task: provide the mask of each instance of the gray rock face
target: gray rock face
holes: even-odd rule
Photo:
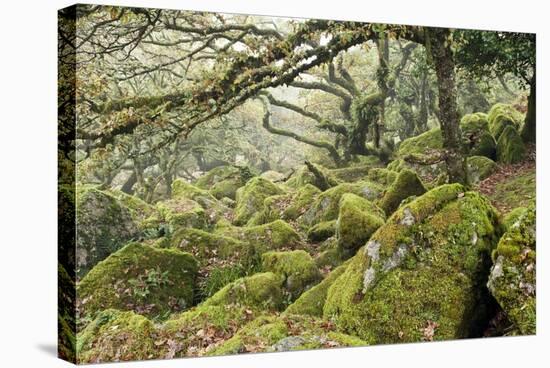
[[[77,194],[76,235],[76,262],[77,272],[80,277],[84,276],[93,266],[123,246],[129,241],[140,234],[137,226],[132,219],[130,211],[111,195],[95,189],[88,189]]]

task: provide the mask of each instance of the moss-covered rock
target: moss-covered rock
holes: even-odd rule
[[[306,184],[298,189],[296,192],[291,198],[281,215],[282,220],[295,220],[299,217],[304,213],[305,213],[314,200],[322,192],[318,188],[310,184]]]
[[[528,209],[526,208],[528,207],[518,207],[508,212],[510,213],[506,214],[502,220],[502,224],[505,230],[506,231],[507,231],[511,230],[512,226],[516,224]],[[517,226],[520,224],[516,225]]]
[[[290,295],[291,300],[295,300],[298,296],[321,280],[322,276],[313,259],[308,253],[303,250],[294,250],[296,251],[274,252],[267,252],[262,255],[262,270],[281,275],[284,277],[284,287]]]
[[[365,346],[370,343],[355,337],[336,332],[331,326],[321,319],[303,315],[286,315],[282,316],[261,316],[246,325],[231,338],[208,352],[208,355],[222,355],[255,352],[264,352],[285,351],[352,346]]]
[[[220,290],[201,304],[203,306],[219,306],[235,304],[242,305],[261,310],[281,310],[284,305],[284,294],[283,289],[284,277],[279,274],[275,274],[271,272],[259,273],[239,279],[227,285]]]
[[[372,165],[364,165],[360,166],[354,166],[335,169],[330,170],[330,174],[334,176],[337,179],[343,182],[355,182],[361,180],[365,180],[370,170],[376,166]]]
[[[233,166],[219,166],[209,171],[195,181],[196,186],[201,189],[208,190],[211,195],[220,200],[225,197],[235,200],[236,190],[245,184],[248,179],[250,179],[250,174],[249,170],[243,169]]]
[[[510,226],[508,231],[501,238],[493,255],[494,263],[487,286],[495,298],[519,332],[524,335],[531,335],[536,333],[536,211],[534,205],[521,214],[517,220]]]
[[[95,266],[80,282],[77,286],[77,293],[82,313],[87,315],[103,309],[113,308],[123,310],[133,310],[141,314],[152,316],[158,316],[171,312],[183,310],[190,307],[193,301],[193,293],[198,266],[195,258],[191,255],[175,249],[159,249],[137,243],[130,243]]]
[[[151,359],[159,356],[156,353],[157,349],[154,343],[154,335],[155,329],[153,323],[146,318],[130,311],[125,312],[111,309],[100,312],[95,319],[79,334],[77,348],[78,364],[141,360]]]
[[[389,186],[394,182],[397,177],[397,170],[391,170],[387,168],[374,168],[369,171],[367,176],[368,180],[379,184],[383,186]]]
[[[498,238],[498,225],[497,214],[487,201],[475,192],[464,193],[464,189],[460,184],[443,185],[434,189],[397,210],[384,226],[380,227],[370,240],[352,259],[343,274],[336,279],[330,287],[323,311],[324,316],[333,320],[341,331],[381,343],[407,342],[427,340],[445,340],[467,337],[477,334],[481,318],[487,318],[484,314],[484,283],[487,276],[489,255]]]
[[[476,184],[485,179],[495,172],[497,167],[496,163],[489,158],[484,156],[472,156],[467,158],[467,170],[468,180],[470,184]]]
[[[144,201],[137,197],[123,192],[119,190],[114,190],[112,189],[108,192],[121,203],[129,210],[134,222],[139,225],[137,226],[141,229],[147,228],[147,219],[153,216],[157,216],[157,212],[154,206]]]
[[[219,201],[211,194],[207,191],[184,181],[180,179],[178,179],[172,182],[172,200],[177,201],[182,201],[185,199],[192,200],[204,209],[206,217],[207,223],[210,224],[216,223],[219,219],[227,216],[230,210]]]
[[[158,328],[157,349],[157,356],[165,358],[175,358],[205,355],[211,348],[220,342],[230,338],[243,326],[261,313],[246,306],[232,304],[209,306],[201,305],[179,314],[175,315]]]
[[[347,263],[341,265],[332,271],[318,284],[303,293],[295,302],[288,306],[284,313],[287,314],[302,314],[320,317],[323,317],[323,310],[329,288],[333,283],[345,270],[347,266]]]
[[[207,224],[207,215],[203,207],[202,207],[196,202],[190,199],[183,197],[178,197],[157,203],[157,208],[160,215],[161,221],[168,223],[173,229],[182,228],[206,228]]]
[[[327,182],[331,186],[338,185],[340,182],[329,170],[319,165],[311,164],[324,178],[324,180],[320,181],[319,177],[316,177],[305,165],[299,168],[285,183],[288,187],[296,189],[302,187],[307,184],[310,184],[322,190],[322,189]]]
[[[512,106],[507,104],[498,103],[493,105],[488,114],[488,121],[489,129],[494,138],[498,142],[500,136],[508,126],[512,127],[518,130],[521,128],[521,124],[523,120],[523,115]]]
[[[339,203],[342,196],[347,193],[352,193],[364,198],[371,200],[378,198],[382,192],[382,187],[376,183],[360,181],[362,182],[350,183],[343,183],[329,189],[318,195],[311,206],[299,219],[300,223],[307,227],[310,227],[320,222],[334,220],[338,218]]]
[[[245,225],[256,213],[260,212],[263,208],[264,201],[267,197],[284,194],[283,190],[269,180],[259,177],[255,177],[248,181],[245,186],[240,189],[237,193],[235,213],[233,222],[237,225]]]
[[[343,250],[339,245],[337,237],[333,236],[323,241],[320,245],[319,249],[320,251],[315,258],[315,261],[318,267],[324,270],[329,270],[339,266],[347,259],[349,259],[349,254],[345,254]]]
[[[312,242],[318,242],[323,241],[335,235],[337,230],[337,223],[336,219],[331,221],[327,221],[321,222],[311,227],[307,232],[308,240]]]
[[[282,182],[286,179],[285,175],[279,172],[273,170],[269,170],[264,172],[259,176],[270,181],[275,182]]]
[[[385,214],[381,209],[370,201],[351,193],[347,193],[342,196],[340,203],[339,214],[336,227],[337,229],[337,236],[339,245],[345,254],[349,256],[354,254],[356,250],[363,246],[370,237],[385,221]]]
[[[463,116],[460,122],[460,124],[462,143],[466,152],[470,155],[483,156],[493,159],[495,158],[496,150],[496,143],[489,130],[487,114],[478,112],[479,113],[468,114]]]
[[[526,152],[525,144],[524,143],[515,127],[511,126],[507,126],[502,132],[499,137],[497,144],[497,160],[502,163],[509,164],[516,163],[522,161],[525,156]]]
[[[76,193],[76,266],[77,274],[81,277],[87,273],[89,269],[112,253],[119,249],[130,240],[139,236],[139,230],[132,217],[130,210],[114,197],[109,194],[91,187],[78,187]]]
[[[204,231],[199,229],[187,228],[183,228],[172,234],[170,241],[171,246],[192,254],[200,261],[201,265],[206,264],[211,258],[218,258],[224,260],[233,260],[237,261],[241,260],[244,262],[253,251],[248,243],[230,237]]]
[[[440,128],[434,128],[419,135],[403,140],[399,146],[397,153],[397,157],[401,158],[413,154],[425,154],[429,150],[439,150],[443,148],[443,142]]]
[[[245,227],[238,227],[230,226],[220,227],[216,229],[216,233],[232,237],[248,243],[255,247],[256,254],[261,254],[268,250],[287,249],[295,248],[301,244],[301,240],[299,234],[288,224],[282,220],[278,220],[273,222],[262,225]]]
[[[405,199],[411,196],[418,196],[426,192],[426,189],[416,173],[407,169],[405,169],[400,171],[397,177],[384,194],[378,204],[388,216],[398,208],[400,203]]]

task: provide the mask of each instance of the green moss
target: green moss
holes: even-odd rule
[[[426,192],[424,185],[418,177],[416,173],[410,170],[405,169],[400,171],[397,177],[385,193],[379,203],[380,209],[381,207],[388,216],[397,209],[402,201],[408,197],[421,195]]]
[[[372,168],[368,173],[368,180],[379,184],[385,186],[389,186],[394,182],[397,177],[396,171],[385,168]],[[395,166],[398,166],[398,164],[393,164],[393,163],[398,161],[393,161],[392,164]]]
[[[523,120],[523,115],[512,106],[505,104],[500,103],[493,105],[488,114],[488,121],[489,129],[494,138],[498,142],[500,136],[508,126],[512,127],[518,130],[521,128],[521,123]]]
[[[522,161],[525,156],[526,152],[525,145],[518,132],[514,127],[509,126],[504,129],[497,142],[497,160],[502,163],[509,164],[516,163]]]
[[[314,200],[321,192],[318,188],[310,184],[306,184],[298,189],[296,193],[292,197],[288,205],[282,213],[281,218],[285,220],[295,220],[304,213],[309,207]]]
[[[323,309],[329,288],[333,283],[345,270],[347,266],[347,262],[332,271],[318,284],[303,293],[295,302],[288,306],[284,313],[287,314],[302,314],[320,317],[323,315]]]
[[[268,180],[272,182],[281,182],[285,180],[285,175],[279,172],[273,170],[269,170],[264,172],[259,176],[261,177]]]
[[[76,196],[76,269],[79,277],[84,276],[89,269],[112,253],[119,249],[130,240],[139,236],[139,230],[132,217],[130,210],[114,197],[109,194],[90,187],[77,187]]]
[[[112,189],[107,193],[111,195],[122,204],[128,208],[133,219],[139,226],[148,218],[157,214],[155,207],[149,204],[137,197],[123,192],[119,190],[114,190]],[[140,228],[144,228],[141,225]]]
[[[239,329],[254,318],[257,312],[244,306],[230,305],[225,305],[207,306],[201,305],[193,309],[174,316],[160,327],[158,331],[159,338],[157,343],[158,347],[157,357],[165,357],[167,352],[174,351],[173,358],[195,356],[203,356],[215,341],[230,339]],[[174,350],[173,345],[181,348]]]
[[[284,316],[267,316],[259,317],[246,325],[234,336],[208,353],[208,355],[221,355],[254,352],[288,351],[310,349],[351,346],[367,346],[368,342],[352,336],[347,335],[334,331],[331,326],[324,321],[310,316],[300,315],[286,315]]]
[[[469,155],[480,156],[484,156],[493,159],[495,158],[496,148],[496,143],[489,130],[487,114],[482,113],[466,114],[461,120],[460,125],[462,141],[465,150]]]
[[[371,202],[354,194],[348,193],[342,196],[340,203],[339,214],[337,224],[337,232],[338,244],[345,254],[351,255],[364,244],[377,229],[385,223],[385,214],[381,209]]]
[[[504,216],[502,223],[506,231],[510,230],[511,229],[513,225],[517,223],[519,225],[519,221],[522,216],[524,215],[528,208],[524,207],[517,207]]]
[[[248,181],[244,187],[237,192],[235,214],[233,222],[237,225],[245,225],[255,214],[263,209],[264,200],[269,196],[284,194],[283,190],[268,180],[259,177],[255,177]]]
[[[318,188],[322,188],[324,186],[320,183],[318,178],[309,170],[307,166],[302,166],[286,181],[286,185],[291,188],[298,189],[308,184],[312,185]],[[327,182],[332,186],[338,185],[340,182],[329,170],[319,165],[312,164],[317,170],[323,174]]]
[[[199,188],[180,179],[178,179],[172,182],[172,197],[174,201],[192,200],[204,209],[206,219],[209,224],[213,224],[225,216],[231,211],[221,203],[212,195],[207,191]]]
[[[352,193],[367,199],[373,200],[379,197],[382,191],[382,189],[380,185],[370,182],[358,182],[354,183],[344,183],[329,189],[317,196],[317,197],[311,206],[298,220],[306,227],[310,227],[320,222],[335,220],[338,216],[340,200],[345,193]]]
[[[175,198],[157,203],[157,208],[162,220],[169,224],[173,229],[182,228],[187,228],[191,227],[198,228],[205,228],[207,225],[207,215],[204,209],[196,202],[190,199],[183,197],[177,197]]]
[[[227,285],[211,297],[207,299],[203,302],[202,306],[215,306],[235,304],[242,305],[262,310],[280,310],[284,304],[282,285],[285,279],[281,276],[270,272],[256,274],[239,279]]]
[[[536,176],[535,167],[533,167],[515,172],[513,175],[507,177],[496,185],[490,196],[491,201],[497,204],[503,213],[505,213],[514,208],[522,206],[527,207],[535,200],[536,194]]]
[[[160,249],[142,245],[138,243],[131,243],[111,255],[106,259],[98,264],[85,276],[77,286],[77,293],[83,314],[87,315],[103,309],[112,308],[124,310],[133,310],[141,314],[152,316],[161,316],[166,313],[182,310],[191,307],[193,299],[193,292],[197,270],[197,262],[193,256],[175,249]]]
[[[336,219],[331,221],[327,221],[321,222],[315,225],[309,229],[307,235],[309,241],[313,242],[317,242],[325,240],[335,235],[337,230],[337,223]]]
[[[336,169],[330,170],[330,173],[337,179],[343,182],[355,182],[359,180],[365,180],[369,172],[375,165],[363,165],[361,166],[355,166]],[[381,165],[381,163],[378,164]]]
[[[397,157],[404,157],[411,154],[425,154],[427,150],[438,150],[443,148],[442,137],[440,128],[434,128],[417,136],[405,139],[400,145],[397,151]]]
[[[296,251],[276,252],[267,252],[262,255],[262,267],[264,271],[269,271],[283,276],[285,289],[289,292],[291,300],[295,299],[306,290],[320,281],[322,277],[313,259],[308,253],[303,250],[294,250]]]
[[[195,186],[201,189],[208,190],[214,185],[229,178],[240,177],[240,171],[237,167],[231,166],[219,166],[210,170],[204,174],[195,181]],[[241,184],[244,185],[244,182]]]
[[[434,189],[399,209],[371,238],[365,247],[358,251],[342,275],[337,278],[329,289],[323,312],[324,316],[333,320],[341,331],[366,339],[373,339],[378,343],[410,342],[430,339],[424,333],[432,323],[438,324],[433,337],[436,341],[472,336],[485,312],[482,287],[486,274],[488,256],[498,237],[498,222],[496,213],[486,200],[474,192],[463,193],[461,185],[453,184]]]
[[[496,163],[487,157],[483,156],[472,156],[467,158],[467,162],[468,180],[471,184],[476,184],[493,174],[497,167]]]
[[[491,272],[487,286],[495,298],[514,325],[524,335],[536,334],[536,208],[532,206],[524,211],[501,238],[493,255],[495,262]]]
[[[151,359],[157,356],[154,341],[154,326],[151,321],[144,317],[130,312],[125,312],[109,309],[98,314],[94,321],[89,324],[78,336],[77,351],[77,357],[78,363],[98,363],[107,362]]]
[[[183,228],[174,233],[171,237],[170,242],[171,246],[192,254],[203,264],[207,263],[210,258],[218,258],[224,260],[230,260],[245,264],[247,259],[254,252],[248,243],[230,237],[204,231],[199,229],[187,228]]]
[[[215,233],[235,238],[248,243],[254,247],[257,254],[261,254],[269,250],[274,250],[286,248],[294,248],[302,244],[299,234],[288,224],[282,220],[278,220],[267,224],[247,227],[224,226],[216,228]]]

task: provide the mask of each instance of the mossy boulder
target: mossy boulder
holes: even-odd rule
[[[256,177],[248,181],[245,186],[239,189],[236,198],[236,204],[233,223],[236,225],[245,225],[256,213],[260,212],[263,208],[264,201],[267,197],[284,194],[284,191],[279,187],[267,179]]]
[[[484,156],[489,158],[494,159],[496,154],[496,143],[490,132],[488,123],[487,114],[479,112],[477,113],[467,114],[462,117],[460,124],[462,143],[466,152],[470,155]]]
[[[286,314],[301,314],[322,317],[324,305],[326,300],[329,288],[339,276],[343,274],[347,266],[347,262],[336,268],[332,271],[318,284],[301,294],[299,298],[290,305],[287,308],[284,312]]]
[[[78,335],[77,354],[77,360],[79,364],[125,361],[153,359],[158,358],[157,351],[155,344],[155,328],[152,322],[145,317],[134,313],[130,311],[121,311],[112,309],[108,309],[99,313],[95,319]]]
[[[367,178],[368,180],[379,184],[383,186],[389,186],[394,182],[397,177],[397,172],[393,170],[386,168],[372,168],[368,173]]]
[[[382,194],[382,187],[376,183],[362,181],[354,183],[343,183],[329,189],[318,195],[308,210],[297,220],[306,227],[310,227],[320,222],[327,221],[336,220],[338,216],[340,200],[345,193],[352,193],[369,200],[377,199]]]
[[[327,221],[321,222],[313,226],[308,230],[307,235],[309,241],[314,242],[318,242],[323,241],[335,235],[337,230],[337,220],[333,220],[331,221]]]
[[[407,169],[405,169],[400,171],[396,179],[395,180],[386,191],[378,204],[387,215],[389,215],[395,211],[403,200],[411,196],[419,196],[426,192],[426,189],[416,173]]]
[[[320,251],[315,258],[315,261],[318,267],[324,270],[329,270],[339,266],[350,257],[349,252],[344,252],[342,247],[340,247],[337,237],[335,236],[328,238],[321,243],[320,242],[319,251]]]
[[[523,120],[523,115],[518,111],[511,105],[500,103],[496,103],[498,104],[493,105],[488,114],[488,123],[489,129],[494,138],[498,142],[500,136],[508,126],[512,127],[518,130],[521,128],[521,124]]]
[[[467,158],[467,169],[468,181],[472,184],[476,184],[485,179],[495,172],[497,164],[489,158],[484,156],[472,156]]]
[[[254,251],[249,244],[240,240],[227,236],[220,235],[215,233],[210,233],[203,230],[190,228],[183,228],[172,234],[170,241],[170,246],[180,249],[182,251],[193,254],[200,262],[201,266],[206,265],[210,260],[215,259],[247,263],[247,261]]]
[[[269,170],[264,172],[260,175],[260,177],[268,180],[274,182],[282,182],[286,179],[285,175],[279,172],[273,170]]]
[[[166,313],[180,311],[190,307],[193,301],[193,293],[198,266],[197,261],[191,254],[182,252],[176,249],[159,249],[137,243],[130,243],[96,265],[77,285],[77,293],[83,314],[88,315],[104,309],[113,308],[123,310],[133,310],[140,314],[151,316],[158,316]]]
[[[408,138],[402,141],[396,153],[397,157],[402,158],[412,154],[425,154],[431,150],[439,150],[443,148],[443,142],[440,128],[434,128],[414,137]]]
[[[254,247],[257,254],[261,254],[266,251],[271,250],[284,249],[290,249],[298,247],[301,243],[300,235],[287,223],[281,220],[261,225],[255,226],[240,227],[230,226],[220,227],[215,230],[217,234],[229,236],[250,244]]]
[[[216,305],[209,306],[201,305],[172,317],[157,329],[157,357],[172,358],[203,356],[214,346],[221,342],[230,338],[243,326],[261,313],[245,306],[232,305]]]
[[[524,214],[528,209],[527,207],[517,207],[512,210],[507,214],[504,216],[502,220],[502,224],[505,230],[506,231],[510,230],[518,221]]]
[[[196,180],[195,185],[201,189],[208,190],[211,195],[220,200],[225,197],[235,199],[236,192],[239,187],[243,186],[250,177],[248,176],[249,172],[248,170],[243,170],[234,166],[219,166],[209,171]]]
[[[450,184],[433,189],[397,210],[384,226],[380,227],[367,244],[353,257],[345,271],[330,286],[323,311],[324,317],[332,320],[341,331],[378,343],[410,342],[428,340],[445,340],[476,336],[482,319],[487,318],[485,304],[486,293],[484,287],[490,263],[490,254],[499,236],[497,214],[487,201],[475,192],[466,192],[460,184]]]
[[[355,182],[361,180],[365,180],[370,170],[376,166],[372,165],[363,165],[359,166],[354,166],[335,169],[330,170],[330,174],[342,182]]]
[[[363,246],[370,237],[385,221],[385,214],[381,209],[370,201],[351,193],[346,193],[341,197],[338,219],[336,224],[338,243],[343,252],[349,256],[354,254],[356,250]]]
[[[140,233],[137,225],[132,217],[131,211],[123,204],[110,194],[90,187],[78,187],[76,193],[76,270],[79,277],[84,276],[92,267],[131,240],[138,237]]]
[[[170,225],[173,229],[182,228],[207,228],[207,214],[203,207],[193,200],[183,197],[177,197],[175,198],[163,201],[157,203],[157,209],[160,215],[161,221],[165,222]]]
[[[290,296],[291,300],[295,300],[298,296],[321,280],[322,276],[313,259],[308,253],[303,250],[294,250],[296,251],[274,252],[267,252],[262,255],[262,270],[281,275],[284,279],[284,287]]]
[[[340,182],[329,170],[319,165],[314,164],[310,164],[323,176],[323,180],[316,176],[311,172],[307,166],[302,166],[293,174],[290,177],[285,183],[288,187],[296,189],[302,187],[307,184],[310,184],[322,190],[327,182],[331,186],[338,185]]]
[[[115,190],[111,189],[108,193],[114,197],[128,209],[134,221],[140,229],[147,229],[147,219],[158,215],[155,207],[152,205],[133,195],[130,195],[119,190]]]
[[[201,206],[204,210],[208,224],[212,224],[229,214],[230,210],[219,201],[211,194],[207,191],[184,181],[181,179],[175,179],[172,184],[172,199],[176,201],[179,200],[181,201],[185,199],[192,200]]]
[[[511,126],[507,126],[502,132],[499,137],[497,144],[497,160],[502,163],[509,164],[520,162],[524,159],[526,152],[526,148],[524,143],[515,127]]]
[[[487,285],[492,294],[521,335],[531,335],[536,334],[536,208],[532,205],[528,210],[524,211],[501,238],[493,255],[494,263]]]
[[[260,352],[289,351],[351,346],[367,346],[370,342],[334,331],[333,327],[320,319],[304,315],[285,315],[283,316],[261,316],[246,325],[232,337],[210,351],[206,355],[221,355]]]
[[[283,288],[284,276],[270,272],[264,272],[241,278],[227,285],[212,296],[204,301],[200,306],[221,306],[234,304],[247,306],[250,308],[262,310],[281,310],[284,305],[284,295]]]

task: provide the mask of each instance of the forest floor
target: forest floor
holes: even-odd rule
[[[525,206],[536,197],[536,176],[535,172],[536,158],[535,146],[529,146],[525,161],[514,164],[505,165],[499,164],[495,172],[490,176],[479,183],[475,189],[488,197],[495,208],[497,208],[502,214],[506,214],[516,207]]]

